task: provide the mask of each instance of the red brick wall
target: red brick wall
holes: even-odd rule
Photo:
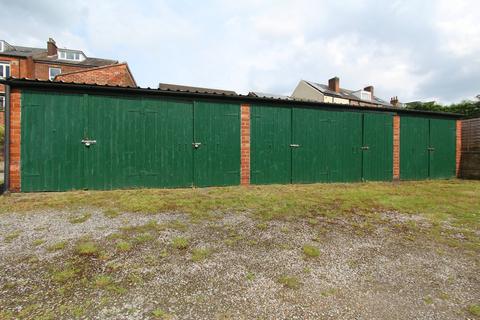
[[[34,69],[33,76],[35,79],[48,80],[49,80],[49,68],[51,67],[60,68],[62,73],[64,73],[82,70],[93,68],[90,66],[75,66],[56,64],[45,63],[35,62],[34,65]]]
[[[462,146],[461,148],[462,140],[462,122],[461,120],[457,120],[456,123],[456,174],[457,178],[459,176],[459,172],[461,159],[461,152]]]
[[[250,185],[250,104],[242,104],[241,107],[241,185]]]
[[[393,179],[395,180],[399,180],[400,178],[400,116],[394,114],[393,119]]]
[[[16,77],[26,77],[28,76],[28,72],[27,59],[15,57],[10,57],[0,56],[0,62],[8,62],[10,65],[10,72],[11,76]],[[0,85],[0,92],[5,92],[5,90],[4,85]]]
[[[102,67],[94,68],[87,70],[69,73],[70,74],[62,74],[56,77],[56,80],[61,81],[69,82],[86,83],[92,84],[128,86],[134,87],[136,85],[130,72],[126,64],[118,64]]]
[[[16,89],[12,89],[10,93],[10,142],[9,146],[10,154],[10,164],[9,168],[10,178],[10,191],[16,192],[20,191],[20,157],[21,131],[21,94],[20,90]]]

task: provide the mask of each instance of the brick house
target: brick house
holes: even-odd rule
[[[300,81],[290,97],[296,99],[320,102],[342,104],[346,104],[359,106],[376,107],[389,107],[396,106],[395,100],[390,103],[381,99],[374,95],[374,86],[368,86],[363,89],[357,90],[351,90],[340,87],[340,81],[338,76],[328,80],[328,85],[318,83],[304,80]]]
[[[80,50],[76,50],[58,47],[53,39],[50,38],[47,42],[47,48],[37,48],[11,45],[4,40],[0,40],[0,78],[13,77],[46,80],[56,80],[55,78],[61,74],[58,80],[65,81],[69,81],[128,86],[136,86],[135,81],[126,63],[120,63],[116,60],[87,57],[85,53]],[[3,85],[0,85],[0,106],[3,110],[5,103],[5,90]],[[0,117],[4,116],[2,111]]]

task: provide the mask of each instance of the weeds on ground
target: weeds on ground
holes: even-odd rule
[[[162,309],[158,308],[156,309],[154,309],[151,313],[154,318],[159,319],[170,319],[170,315]]]
[[[31,243],[35,246],[39,246],[45,243],[47,241],[43,239],[37,239],[35,240]]]
[[[48,247],[47,248],[48,251],[52,252],[61,250],[65,248],[67,244],[67,242],[65,241],[60,241],[53,244]]]
[[[175,249],[184,250],[189,246],[189,242],[187,238],[181,237],[176,237],[172,239],[172,245]]]
[[[320,252],[318,248],[312,245],[305,244],[302,249],[305,256],[309,258],[315,258],[319,256],[320,254]]]
[[[104,216],[108,217],[109,218],[115,218],[120,215],[120,212],[116,209],[108,208],[110,209],[105,209],[103,212]]]
[[[480,304],[472,304],[467,307],[469,308],[467,308],[470,313],[475,316],[480,317]]]
[[[75,249],[75,252],[80,255],[87,256],[91,256],[96,255],[99,253],[99,249],[96,244],[92,241],[82,241],[77,244],[77,245]]]
[[[10,242],[19,237],[21,233],[19,230],[15,230],[17,231],[14,231],[8,234],[4,237],[5,242]]]
[[[123,251],[128,251],[132,249],[132,244],[126,241],[122,240],[118,242],[117,241],[116,247],[118,250]]]
[[[298,278],[295,276],[294,276],[283,275],[278,278],[278,282],[284,286],[285,287],[291,289],[297,289],[299,288],[301,284]]]
[[[207,248],[196,248],[192,250],[192,254],[191,258],[193,262],[198,262],[206,259],[210,256],[211,252],[211,250]]]
[[[104,288],[108,286],[112,283],[112,281],[111,277],[104,275],[97,275],[94,279],[94,283],[95,287],[100,288]]]
[[[78,224],[86,222],[87,220],[91,218],[92,214],[90,213],[85,213],[80,215],[74,216],[69,218],[69,222],[73,224]]]

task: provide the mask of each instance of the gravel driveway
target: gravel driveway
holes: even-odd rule
[[[422,229],[423,220],[393,212],[383,214],[382,223],[373,226],[367,221],[320,217],[287,221],[260,221],[247,214],[231,214],[219,212],[208,219],[193,221],[186,215],[178,213],[146,214],[122,213],[105,213],[96,209],[82,209],[68,212],[48,211],[3,214],[0,220],[0,318],[53,319],[363,319],[475,319],[475,315],[468,310],[480,302],[480,280],[478,252],[456,249],[421,236],[422,232],[403,232],[401,226],[415,225],[418,230]]]

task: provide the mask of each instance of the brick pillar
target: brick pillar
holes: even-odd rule
[[[461,151],[462,145],[461,147],[462,139],[462,122],[461,120],[457,120],[456,123],[456,176],[459,177],[459,173],[461,158]]]
[[[20,192],[20,155],[21,133],[21,94],[20,90],[16,89],[12,89],[10,93],[10,141],[9,145],[10,157],[9,174],[10,180],[10,191],[15,192]]]
[[[400,178],[400,116],[394,114],[393,119],[393,179],[395,180],[399,180]]]
[[[250,185],[250,104],[242,104],[241,107],[241,185]]]

